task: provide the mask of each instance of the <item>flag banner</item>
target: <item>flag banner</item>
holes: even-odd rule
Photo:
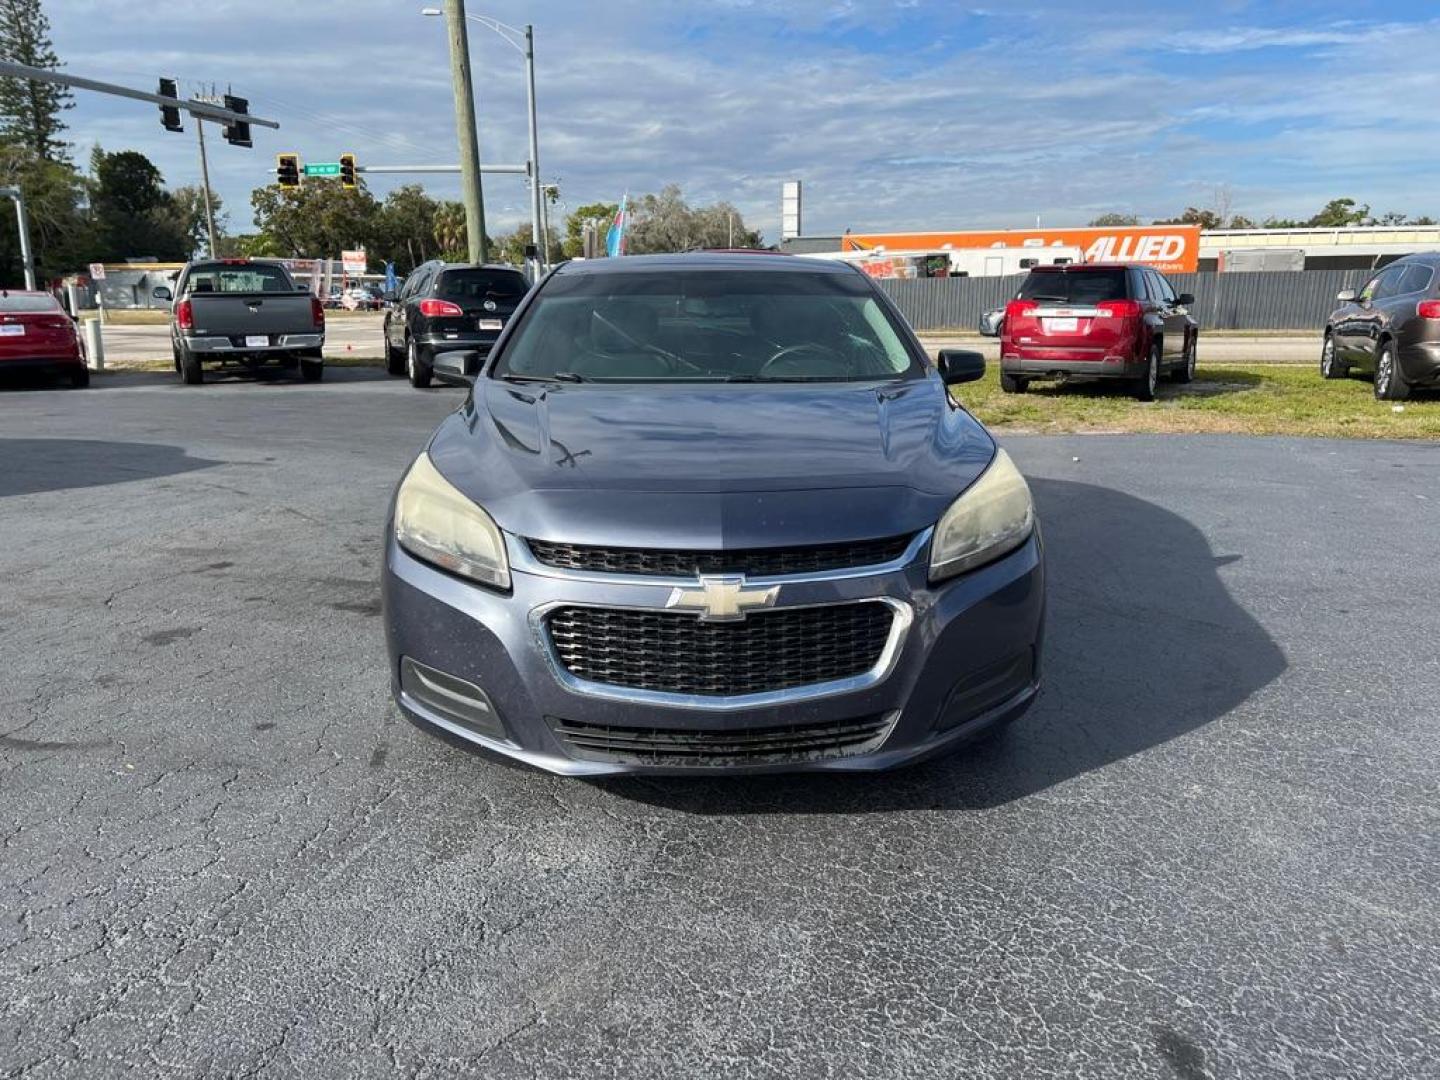
[[[628,191],[622,198],[614,219],[606,235],[606,250],[607,256],[614,257],[625,254],[625,232],[628,219]]]

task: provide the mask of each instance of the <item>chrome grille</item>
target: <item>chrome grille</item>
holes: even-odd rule
[[[892,561],[902,555],[913,538],[913,534],[881,539],[807,546],[722,550],[613,547],[571,544],[530,539],[526,541],[537,561],[555,568],[655,576],[692,577],[700,574],[743,573],[750,577],[801,574],[869,566]]]
[[[772,609],[735,622],[708,622],[686,612],[565,606],[552,610],[544,621],[558,663],[575,678],[617,687],[665,693],[721,697],[771,692],[823,683],[864,674],[878,665],[890,634],[894,615],[890,606],[872,601],[822,606]]]

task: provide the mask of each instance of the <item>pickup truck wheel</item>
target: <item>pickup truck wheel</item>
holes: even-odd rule
[[[1023,377],[1002,373],[999,381],[1003,392],[1020,394],[1027,392],[1029,380]]]
[[[302,357],[299,362],[299,368],[301,376],[304,381],[320,381],[324,374],[324,364],[322,359],[314,359]]]
[[[201,364],[197,357],[188,349],[180,345],[177,349],[177,357],[182,381],[188,385],[197,385],[203,383],[204,377]]]
[[[431,385],[432,377],[432,368],[429,360],[414,340],[407,340],[406,368],[411,385],[417,388],[426,388]]]

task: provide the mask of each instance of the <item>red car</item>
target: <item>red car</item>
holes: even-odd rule
[[[1195,300],[1190,293],[1177,293],[1163,275],[1146,266],[1109,264],[1073,264],[1032,268],[1017,297],[1007,305],[1001,330],[1001,383],[1005,392],[1024,392],[1032,378],[1083,377],[1127,380],[1140,400],[1152,401],[1162,373],[1181,383],[1193,379],[1199,324],[1187,309]]]
[[[89,372],[75,323],[51,294],[37,291],[0,290],[0,371],[38,370],[68,379],[73,387],[80,388],[89,385]]]

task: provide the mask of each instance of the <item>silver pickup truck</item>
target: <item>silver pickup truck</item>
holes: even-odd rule
[[[297,285],[281,264],[259,260],[224,259],[188,263],[177,277],[174,290],[162,286],[153,290],[154,298],[172,302],[170,326],[175,369],[186,384],[202,383],[204,365],[255,372],[270,364],[297,371],[308,382],[323,378],[324,312],[319,300]]]

